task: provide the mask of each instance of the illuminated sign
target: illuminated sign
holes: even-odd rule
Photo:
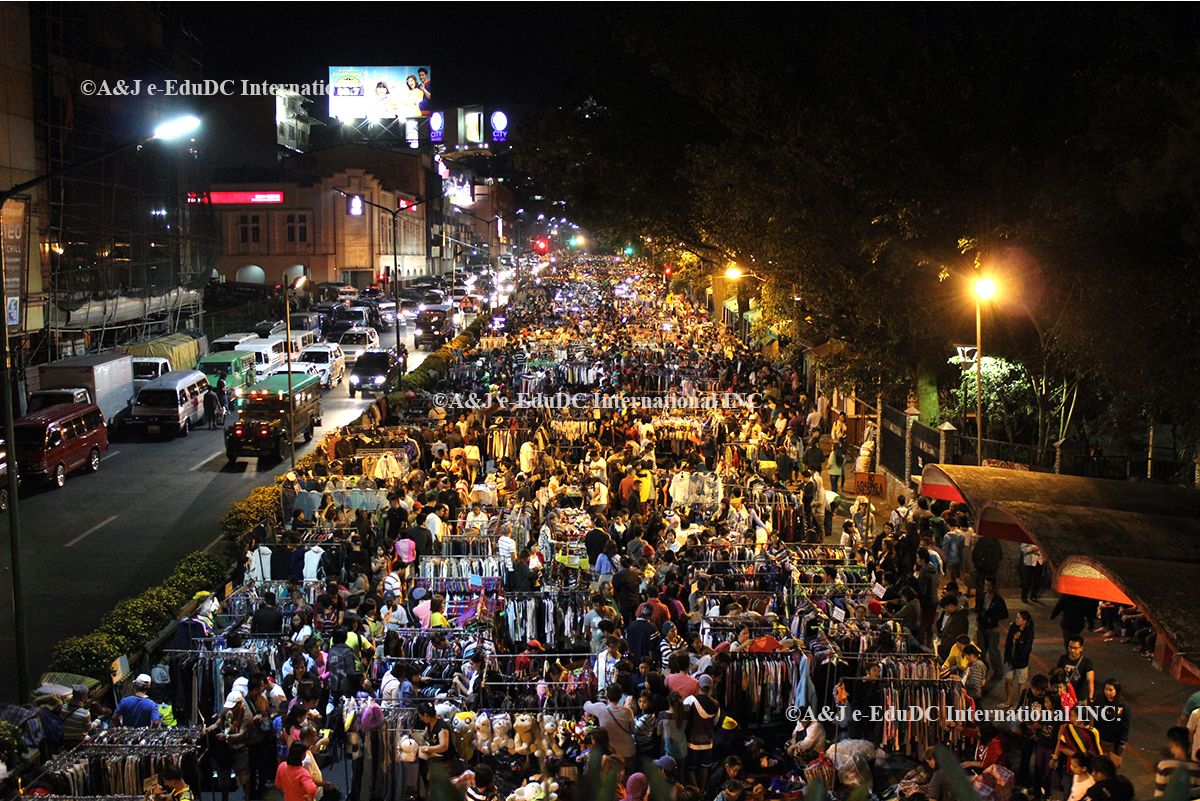
[[[264,203],[275,204],[284,203],[284,193],[280,191],[213,191],[205,194],[189,193],[187,202],[194,203],[229,204],[260,204]]]
[[[405,120],[406,140],[409,146],[414,149],[419,147],[419,119],[411,118]]]
[[[435,111],[430,116],[430,138],[431,142],[443,142],[445,121],[444,113],[439,111]]]
[[[482,144],[484,140],[483,119],[483,112],[481,107],[469,107],[461,110],[461,138],[464,143],[477,144]]]
[[[342,120],[367,119],[403,119],[431,116],[431,84],[429,67],[330,67],[329,115]]]
[[[363,216],[363,201],[361,196],[355,195],[351,195],[347,197],[347,214],[351,216]]]
[[[492,130],[492,139],[496,142],[501,142],[505,141],[507,136],[508,120],[507,115],[501,111],[494,111],[490,117],[490,122]]]
[[[448,175],[443,182],[443,195],[455,205],[468,207],[474,204],[472,179],[470,171],[450,169]]]

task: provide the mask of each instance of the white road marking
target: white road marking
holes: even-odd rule
[[[190,471],[196,471],[213,459],[224,454],[223,450],[210,455],[194,466],[188,469]]]
[[[109,458],[119,454],[122,452],[119,450],[111,450],[105,454],[101,459],[102,461]]]
[[[203,549],[206,552],[210,551],[210,550],[224,540],[225,536],[224,534],[221,534],[210,543]]]
[[[74,539],[65,544],[63,547],[68,548],[73,546],[96,531],[117,519],[118,515],[114,515],[89,529]]]

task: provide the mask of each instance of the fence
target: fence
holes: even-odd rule
[[[273,319],[273,309],[278,309],[278,304],[274,304],[270,301],[258,301],[216,312],[209,312],[205,314],[203,325],[204,332],[210,342],[229,333],[252,331],[257,323],[267,319]]]
[[[1152,458],[1145,454],[1131,455],[1095,456],[1083,454],[1063,454],[1060,470],[1064,474],[1085,477],[1143,481],[1190,486],[1195,479],[1195,463],[1179,459],[1171,448],[1156,447]],[[883,410],[882,452],[880,462],[883,468],[901,481],[907,481],[909,476],[921,474],[925,465],[940,462],[942,435],[940,430],[915,420],[911,424],[911,453],[905,466],[907,420],[905,413],[885,403]],[[1053,470],[1056,454],[1053,448],[1043,449],[1027,444],[985,439],[981,442],[983,459],[1027,465],[1033,470]],[[946,464],[977,465],[977,442],[974,437],[948,432],[946,439]]]

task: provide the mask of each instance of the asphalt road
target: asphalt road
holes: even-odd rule
[[[54,645],[62,638],[90,633],[118,600],[137,594],[164,579],[186,553],[216,548],[222,539],[218,522],[232,504],[287,471],[289,464],[248,458],[227,464],[221,431],[197,430],[186,437],[167,441],[142,441],[122,435],[115,436],[97,474],[72,473],[63,489],[23,486],[20,507],[23,575],[31,681],[35,684],[48,665]],[[16,698],[16,666],[11,601],[11,569],[7,514],[1,516],[3,578],[0,590],[0,703]],[[327,428],[348,424],[374,401],[374,397],[349,399],[346,382],[324,394],[322,428],[318,428],[316,442]],[[406,333],[410,369],[415,368],[427,353],[413,348],[411,326]],[[383,345],[394,345],[395,331],[382,334]],[[306,453],[313,445],[297,441],[297,455]]]

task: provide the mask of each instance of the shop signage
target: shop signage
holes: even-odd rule
[[[876,498],[882,498],[886,496],[887,485],[885,477],[875,473],[857,473],[855,476],[855,494]]]

